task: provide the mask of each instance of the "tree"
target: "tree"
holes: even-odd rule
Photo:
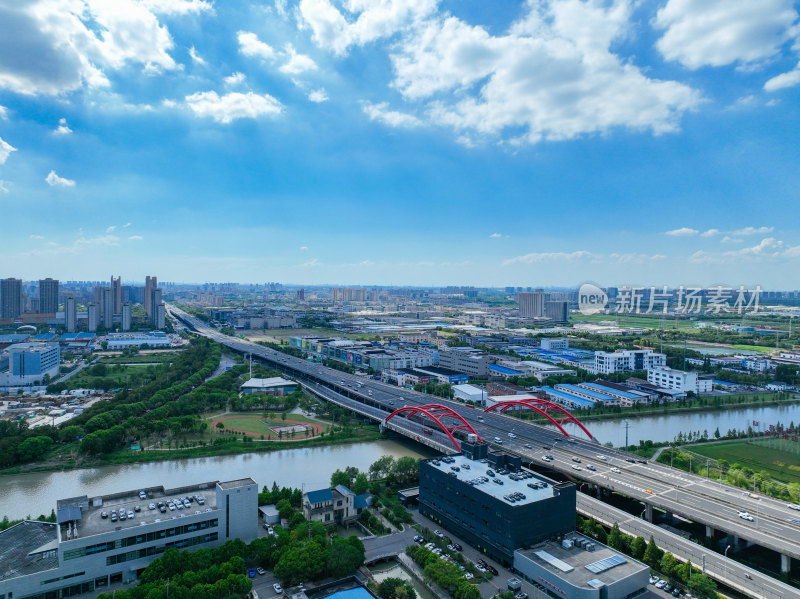
[[[416,593],[412,585],[403,579],[390,577],[384,580],[378,585],[377,594],[383,599],[416,599]]]
[[[376,480],[388,477],[393,468],[395,460],[393,456],[386,455],[377,460],[370,466],[368,471],[370,480]]]
[[[23,462],[35,461],[41,458],[53,446],[53,440],[47,436],[36,436],[23,440],[17,448],[18,459]]]
[[[659,564],[661,559],[663,556],[663,552],[656,544],[652,535],[651,535],[642,558],[645,564],[655,568]]]
[[[287,520],[291,518],[295,511],[288,499],[282,499],[276,503],[276,509],[278,510],[279,516],[282,520]]]
[[[687,584],[693,595],[701,598],[712,597],[716,597],[716,583],[709,577],[700,573],[694,573],[691,576]]]
[[[647,547],[647,543],[642,536],[638,536],[631,542],[631,556],[635,559],[642,560],[644,554]]]
[[[335,487],[339,485],[349,486],[350,482],[349,476],[344,472],[338,469],[332,474],[330,484],[331,488]]]
[[[360,472],[356,477],[352,487],[353,492],[359,495],[364,493],[368,490],[369,486],[366,474]]]
[[[327,549],[326,561],[327,575],[335,577],[342,577],[356,571],[363,562],[364,554],[355,547],[342,538],[336,538]]]
[[[76,440],[83,436],[84,432],[82,427],[75,425],[64,427],[59,433],[59,440],[62,442],[71,442]]]

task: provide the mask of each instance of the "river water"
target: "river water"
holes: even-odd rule
[[[226,456],[109,466],[86,469],[4,476],[0,476],[0,517],[6,515],[11,519],[50,514],[58,499],[85,495],[94,496],[160,485],[170,488],[216,480],[223,481],[251,477],[262,487],[276,481],[279,486],[309,489],[328,488],[332,472],[352,465],[363,471],[383,455],[421,457],[432,455],[426,448],[410,441],[378,440],[379,441]]]
[[[600,443],[612,442],[615,447],[623,447],[625,443],[625,421],[629,422],[628,437],[628,444],[638,444],[640,440],[651,440],[655,442],[672,442],[679,433],[699,432],[701,435],[705,429],[711,437],[718,426],[721,435],[725,435],[729,429],[741,430],[751,426],[756,430],[765,430],[771,424],[781,423],[787,425],[791,422],[800,423],[800,403],[760,407],[728,409],[715,411],[680,413],[668,412],[663,415],[624,418],[611,420],[587,420],[584,425]],[[575,425],[564,426],[569,433],[581,437],[586,437]]]

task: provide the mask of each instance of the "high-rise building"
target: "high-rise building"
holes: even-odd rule
[[[112,275],[111,279],[112,307],[113,314],[121,314],[122,309],[123,297],[121,281],[121,277],[115,277]]]
[[[67,332],[71,333],[76,331],[77,325],[77,316],[76,301],[74,296],[68,295],[65,299],[65,324]]]
[[[569,302],[560,300],[558,301],[545,301],[545,316],[557,323],[564,324],[569,322]]]
[[[545,305],[545,294],[539,290],[534,292],[522,292],[517,294],[517,299],[519,307],[519,316],[523,318],[544,317]]]
[[[296,297],[297,301],[304,301],[305,297],[304,296],[305,292],[304,289],[298,289],[296,293]]]
[[[145,312],[148,317],[152,317],[152,293],[154,289],[158,287],[157,278],[156,276],[146,276],[146,279],[144,291],[144,306]]]
[[[165,306],[162,300],[162,290],[157,287],[150,292],[150,304],[151,308],[150,321],[153,328],[162,329],[165,327]]]
[[[99,312],[99,305],[95,302],[89,302],[87,309],[87,318],[88,324],[87,328],[89,332],[96,332],[98,327],[100,317]]]
[[[113,316],[114,312],[113,307],[113,295],[111,287],[103,287],[102,296],[102,318],[103,326],[108,330],[113,329]]]
[[[22,313],[22,280],[13,278],[0,280],[0,318],[7,319],[12,319],[20,317]]]
[[[131,303],[126,301],[122,303],[121,316],[121,326],[123,331],[129,331],[131,327]]]
[[[46,314],[55,314],[58,310],[59,281],[51,278],[47,278],[39,281],[39,313]]]

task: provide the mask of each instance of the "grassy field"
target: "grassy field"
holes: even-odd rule
[[[732,347],[735,349],[750,351],[753,351],[761,353],[766,353],[777,350],[775,347],[760,346],[750,345],[733,345]]]
[[[128,356],[120,356],[106,357],[102,360],[106,365],[119,364],[135,364],[142,363],[146,364],[155,363],[170,363],[174,361],[178,355],[178,352],[163,352],[165,353],[147,354],[139,354]]]
[[[217,423],[221,423],[225,429],[266,439],[275,440],[281,439],[285,440],[300,439],[317,435],[328,430],[328,425],[322,423],[298,414],[288,414],[285,419],[278,417],[267,418],[262,415],[254,414],[233,413],[233,414],[218,417],[211,422],[211,430],[217,431]],[[290,432],[294,428],[294,435]]]
[[[96,388],[106,388],[106,382],[112,382],[111,388],[123,388],[137,386],[152,378],[150,369],[159,367],[145,364],[131,365],[108,364],[104,375],[95,374],[94,366],[84,369],[66,381],[67,389]]]
[[[738,463],[757,472],[766,471],[776,480],[800,483],[800,454],[786,451],[793,448],[797,451],[800,444],[789,441],[783,441],[774,447],[765,444],[773,444],[773,440],[760,440],[755,442],[749,442],[745,441],[698,445],[688,448],[694,453],[715,459],[726,459],[730,464]]]
[[[694,323],[686,319],[678,319],[667,317],[661,318],[654,316],[650,317],[641,315],[620,314],[600,315],[583,315],[575,316],[571,319],[573,324],[580,322],[598,323],[602,321],[614,321],[618,323],[618,326],[630,326],[650,328],[656,329],[660,328],[667,329],[690,329],[694,328]]]

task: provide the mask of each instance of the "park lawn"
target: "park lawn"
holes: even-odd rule
[[[127,356],[116,356],[103,358],[102,362],[108,365],[125,364],[134,364],[171,363],[179,356],[178,352],[163,352],[165,353],[145,354],[139,354]]]
[[[621,314],[603,314],[601,315],[584,315],[576,316],[571,319],[573,323],[580,322],[585,322],[616,321],[619,326],[635,326],[656,329],[675,329],[676,320],[667,316],[661,317],[660,315],[648,316],[644,316]],[[694,323],[686,319],[677,319],[678,329],[689,329],[694,328]]]
[[[774,478],[787,483],[791,482],[800,483],[800,458],[798,454],[767,447],[758,443],[749,443],[745,441],[697,445],[686,448],[694,453],[715,459],[726,459],[730,464],[738,463],[757,472],[766,471]]]
[[[254,435],[262,435],[266,438],[273,439],[278,439],[279,435],[270,430],[275,427],[289,426],[293,423],[308,423],[316,428],[315,436],[322,432],[327,432],[329,426],[322,422],[297,414],[287,414],[285,420],[280,417],[265,418],[262,414],[231,413],[213,418],[214,422],[221,421],[226,429],[250,433]],[[284,435],[283,439],[302,438],[306,435],[297,434],[294,438]],[[217,429],[212,422],[213,430]]]
[[[100,376],[89,374],[94,367],[90,367],[81,371],[66,381],[67,389],[96,388],[103,385],[99,381],[114,381],[112,388],[125,388],[133,386],[132,379],[137,379],[141,381],[150,381],[148,377],[142,375],[146,374],[145,369],[149,367],[159,367],[154,365],[133,365],[127,366],[115,365],[109,364],[106,375]]]
[[[749,345],[737,345],[739,344],[731,346],[735,349],[751,351],[754,351],[762,353],[767,353],[775,350],[776,348],[772,347]]]

